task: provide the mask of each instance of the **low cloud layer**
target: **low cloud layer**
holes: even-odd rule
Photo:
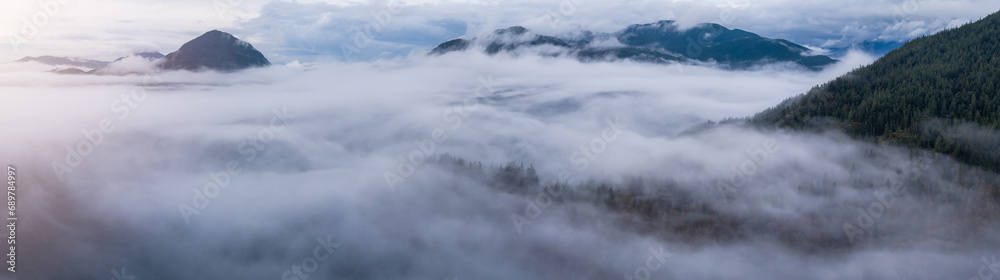
[[[930,279],[974,277],[998,249],[996,203],[987,197],[998,175],[961,166],[943,156],[855,141],[835,132],[803,133],[753,130],[730,124],[699,131],[689,129],[710,120],[749,116],[872,59],[854,54],[826,71],[805,73],[779,68],[732,72],[697,66],[623,63],[586,63],[560,58],[489,56],[472,52],[363,63],[295,63],[226,74],[170,72],[149,76],[66,76],[7,68],[0,78],[0,93],[11,107],[0,112],[11,135],[0,139],[0,156],[20,170],[22,274],[34,279],[111,278],[124,273],[139,279],[306,279],[464,279],[607,279],[611,278],[714,279],[753,277],[776,279]],[[486,174],[510,161],[534,168],[542,182],[574,180],[551,205],[544,203],[541,187],[511,192],[488,180],[430,162],[443,152],[482,164]],[[610,205],[603,196],[608,185],[617,193]],[[647,204],[659,214],[650,218],[638,206]]]

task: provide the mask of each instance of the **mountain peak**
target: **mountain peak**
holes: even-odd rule
[[[228,33],[217,30],[211,30],[181,46],[178,50],[165,56],[160,68],[171,70],[195,70],[204,69],[224,71],[232,71],[255,67],[261,67],[270,65],[269,61],[249,43],[243,41]]]
[[[494,34],[501,35],[509,34],[514,35],[521,35],[528,32],[528,29],[524,27],[520,26],[514,26],[504,29],[497,29]]]
[[[226,36],[233,37],[231,34],[217,30],[213,29],[203,34],[202,36],[209,35],[222,36]]]

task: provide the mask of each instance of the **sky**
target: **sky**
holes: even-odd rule
[[[213,0],[151,1],[19,0],[6,2],[0,14],[0,34],[4,34],[7,43],[0,51],[0,61],[14,60],[24,56],[52,55],[103,60],[111,60],[139,51],[171,52],[187,41],[214,28],[228,32],[253,44],[275,62],[340,60],[345,61],[364,61],[424,52],[449,39],[464,36],[468,37],[513,25],[522,25],[543,34],[564,34],[582,30],[614,32],[630,25],[675,19],[683,26],[712,22],[757,33],[767,37],[788,39],[799,44],[822,48],[836,48],[867,40],[901,41],[932,33],[980,18],[1000,8],[1000,2],[985,0],[928,0],[884,1],[850,0],[837,2],[778,0],[759,1],[743,0],[673,1],[597,1],[575,0],[547,1],[285,1]],[[353,47],[358,51],[343,51]]]

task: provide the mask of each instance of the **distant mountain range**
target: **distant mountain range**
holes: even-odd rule
[[[141,73],[136,70],[125,67],[120,67],[129,58],[137,58],[146,60],[153,63],[154,67],[161,70],[185,70],[194,71],[209,70],[230,72],[249,68],[270,66],[270,62],[264,56],[249,43],[240,40],[228,33],[216,30],[212,30],[182,45],[180,49],[167,55],[156,52],[142,52],[119,58],[111,62],[103,61],[49,56],[27,57],[20,59],[14,62],[36,62],[52,66],[67,66],[71,68],[55,68],[51,72],[62,74],[128,74]]]
[[[837,56],[841,56],[846,55],[848,51],[855,50],[864,52],[877,57],[881,57],[889,52],[898,48],[905,44],[905,41],[893,41],[871,40],[867,40],[850,44],[848,46],[830,49],[830,54]]]
[[[134,56],[144,58],[148,60],[154,60],[159,59],[164,57],[164,55],[158,52],[139,52],[141,53],[136,53],[130,56]],[[118,62],[123,60],[129,57],[121,57],[111,62]]]
[[[1000,82],[1000,16],[998,12],[978,21],[932,35],[915,39],[888,53],[872,64],[858,69],[825,84],[815,87],[807,93],[787,100],[780,105],[756,115],[750,122],[762,125],[801,129],[834,125],[854,137],[927,149],[950,155],[963,162],[1000,172]]]
[[[582,61],[604,61],[627,60],[656,63],[684,62],[691,63],[714,63],[718,66],[729,69],[746,69],[776,63],[793,63],[811,70],[818,70],[837,61],[825,55],[814,55],[810,49],[786,40],[766,38],[744,30],[730,29],[717,24],[705,23],[686,30],[680,29],[675,21],[661,21],[654,23],[632,25],[623,30],[612,33],[583,32],[562,38],[534,33],[524,27],[518,26],[497,30],[486,38],[454,39],[441,44],[429,52],[432,56],[451,52],[471,50],[482,51],[491,55],[503,52],[529,51],[546,56],[573,56]]]
[[[50,56],[46,56],[32,57],[28,56],[15,61],[16,62],[36,62],[53,66],[66,66],[90,68],[100,68],[105,66],[111,62],[104,61],[92,60],[74,58],[70,58]]]

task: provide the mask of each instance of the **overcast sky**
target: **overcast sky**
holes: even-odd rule
[[[758,33],[764,36],[788,39],[809,46],[831,48],[866,40],[905,40],[978,19],[1000,9],[1000,1],[982,0],[898,0],[882,1],[860,0],[828,1],[802,0],[739,0],[669,1],[513,0],[509,1],[455,0],[405,0],[399,9],[389,9],[387,1],[346,1],[199,0],[160,1],[132,0],[82,1],[64,0],[19,0],[5,2],[0,13],[0,33],[7,39],[0,51],[0,62],[27,56],[47,55],[70,56],[108,60],[134,52],[153,50],[169,54],[185,42],[211,29],[227,31],[253,44],[275,62],[330,60],[366,60],[415,52],[421,53],[446,40],[515,25],[522,25],[542,33],[558,34],[582,29],[607,32],[612,32],[633,24],[669,19],[687,26],[702,22],[713,22]],[[364,32],[375,40],[361,47],[358,54],[346,57],[342,48],[351,45],[357,32]]]

